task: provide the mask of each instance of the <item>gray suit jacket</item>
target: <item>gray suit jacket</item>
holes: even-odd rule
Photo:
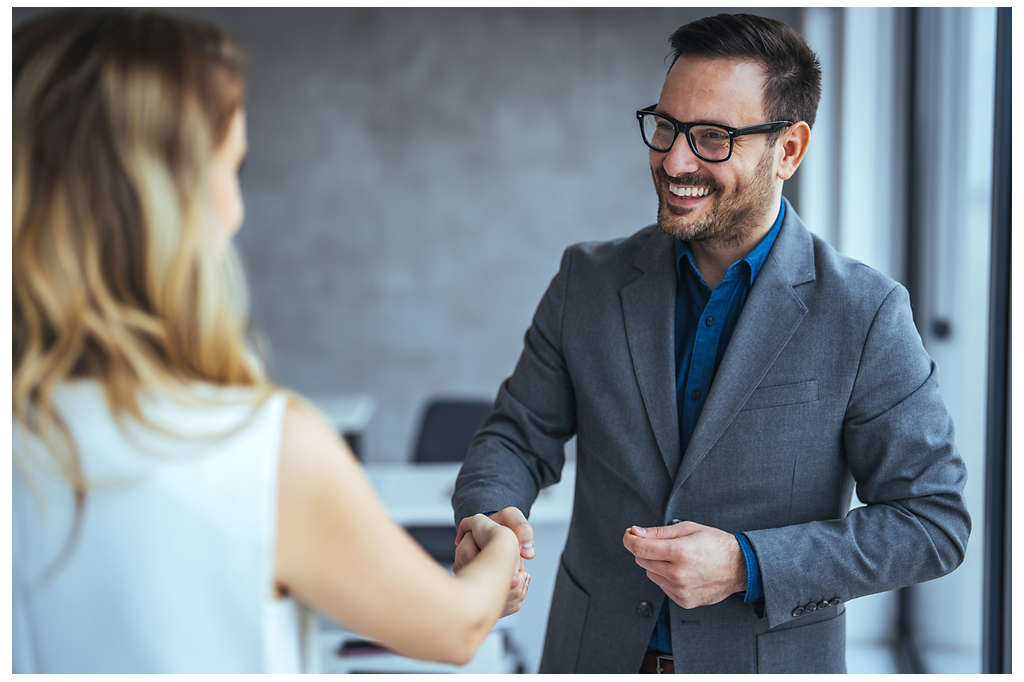
[[[513,505],[527,513],[541,488],[559,482],[566,440],[577,435],[577,474],[573,515],[555,586],[540,672],[637,672],[664,597],[620,542],[628,525],[664,525],[676,517],[747,535],[757,555],[765,594],[763,613],[736,594],[715,605],[686,610],[670,602],[672,639],[676,672],[843,672],[845,668],[845,605],[852,598],[935,578],[953,570],[963,559],[971,524],[962,497],[967,472],[953,442],[953,426],[937,389],[936,370],[914,327],[906,289],[871,268],[845,257],[808,232],[788,203],[786,217],[772,250],[750,292],[685,453],[679,447],[673,350],[675,279],[672,240],[652,225],[623,240],[570,246],[536,312],[515,371],[501,386],[492,413],[471,444],[452,499],[456,518]],[[864,506],[848,512],[853,486]]]

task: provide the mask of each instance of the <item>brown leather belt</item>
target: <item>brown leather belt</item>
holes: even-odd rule
[[[673,657],[671,655],[649,652],[645,654],[639,673],[657,673],[674,674],[674,669]]]

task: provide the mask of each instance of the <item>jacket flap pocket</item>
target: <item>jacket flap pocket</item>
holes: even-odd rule
[[[578,658],[588,610],[589,596],[567,569],[563,555],[559,562],[550,612],[545,644],[540,669],[547,673],[571,673],[578,672]]]
[[[806,673],[845,673],[845,607],[835,613],[827,615],[826,619],[782,629],[771,630],[757,635],[757,672],[781,674]]]

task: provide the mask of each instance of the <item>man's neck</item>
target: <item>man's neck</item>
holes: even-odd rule
[[[777,208],[765,212],[764,216],[757,221],[759,226],[755,229],[746,232],[742,240],[722,240],[692,241],[688,244],[702,277],[712,290],[721,282],[729,266],[749,253],[771,230],[778,216],[781,197],[778,197],[772,205]]]

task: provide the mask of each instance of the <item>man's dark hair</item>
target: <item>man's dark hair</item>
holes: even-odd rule
[[[809,126],[813,126],[821,90],[821,70],[819,60],[799,33],[786,24],[777,20],[749,14],[718,14],[683,25],[671,35],[670,44],[674,51],[672,66],[682,55],[709,58],[746,58],[760,63],[766,71],[763,98],[764,113],[771,120],[805,121]]]

